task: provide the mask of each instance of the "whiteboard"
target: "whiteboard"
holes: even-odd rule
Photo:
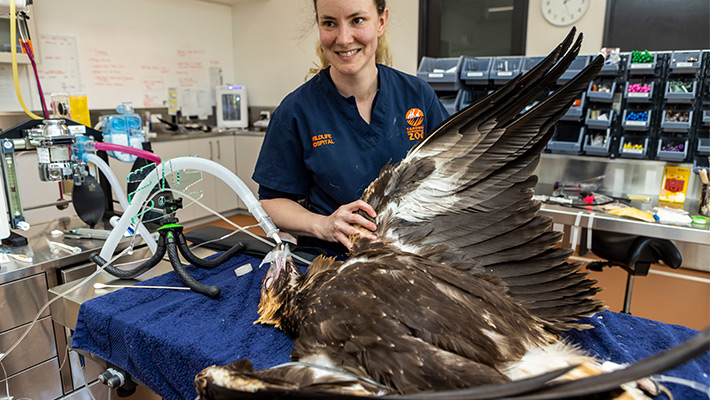
[[[47,101],[51,92],[58,91],[87,94],[90,109],[112,109],[122,102],[132,102],[135,107],[165,107],[169,87],[185,88],[210,91],[215,80],[214,73],[221,70],[223,82],[232,82],[234,58],[231,6],[194,0],[63,0],[39,2],[32,9],[39,37],[32,40],[39,52],[39,73]],[[33,108],[39,108],[39,98],[32,78],[32,92],[24,97],[34,97]]]

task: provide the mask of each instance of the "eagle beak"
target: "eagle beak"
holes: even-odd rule
[[[284,268],[291,253],[288,244],[282,243],[278,245],[267,255],[262,264],[268,262],[270,263],[270,267],[265,276],[263,282],[264,288],[268,290],[279,277]]]

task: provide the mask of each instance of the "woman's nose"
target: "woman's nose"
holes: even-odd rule
[[[343,24],[338,28],[336,39],[336,43],[341,45],[344,44],[350,44],[353,40],[353,33],[351,28],[347,24]]]

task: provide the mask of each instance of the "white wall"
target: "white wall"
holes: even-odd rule
[[[249,103],[253,106],[277,106],[285,96],[303,83],[309,68],[313,67],[316,60],[315,45],[318,35],[314,21],[313,0],[258,0],[238,3],[233,5],[234,49],[234,83],[246,85],[249,93]],[[418,0],[388,0],[390,12],[388,31],[394,67],[408,73],[415,74],[418,64],[417,56],[418,38]]]
[[[546,22],[542,15],[541,8],[543,0],[530,0],[528,12],[526,51],[526,56],[540,56],[547,55],[565,36],[571,30],[571,26],[561,27],[554,26]],[[590,0],[589,8],[582,18],[575,24],[577,31],[584,33],[584,39],[580,54],[597,54],[601,48],[604,26],[607,0]]]
[[[314,18],[312,0],[252,0],[233,3],[234,49],[235,53],[234,70],[235,82],[248,87],[250,106],[277,106],[282,98],[303,83],[307,72],[316,60],[314,48],[317,37],[317,29],[313,22]],[[393,55],[393,67],[414,75],[418,65],[417,53],[418,49],[419,0],[389,0],[390,15],[388,36]],[[526,54],[531,56],[546,55],[565,37],[570,27],[554,27],[544,20],[540,11],[542,0],[530,0],[527,28],[527,41]],[[607,0],[592,0],[587,12],[576,25],[585,37],[582,52],[588,54],[596,54],[601,46]]]

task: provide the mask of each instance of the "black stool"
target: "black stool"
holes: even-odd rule
[[[647,276],[651,264],[661,261],[666,265],[675,269],[679,268],[682,262],[681,254],[673,243],[669,240],[646,237],[607,231],[592,230],[592,251],[599,257],[608,261],[592,262],[587,265],[588,270],[601,271],[603,267],[620,266],[627,272],[627,279],[623,309],[623,313],[629,314],[633,284],[635,276]]]

